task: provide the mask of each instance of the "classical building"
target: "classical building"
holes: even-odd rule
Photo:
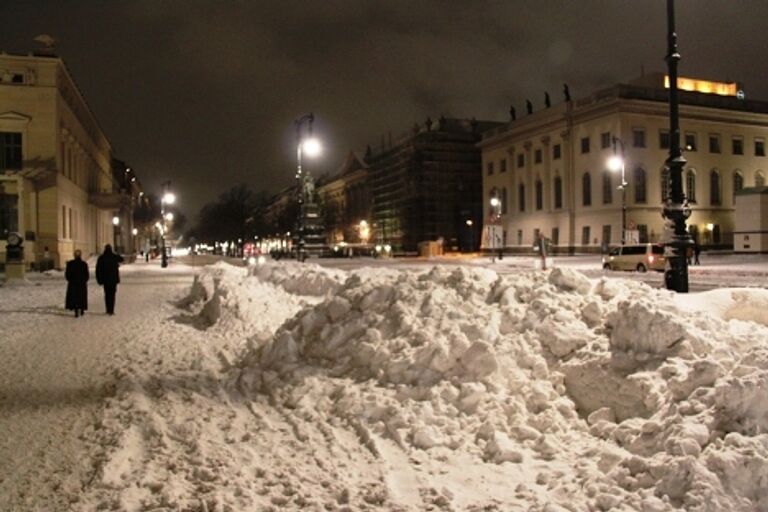
[[[5,241],[9,232],[20,232],[24,239],[25,261],[28,266],[39,264],[47,253],[59,269],[79,248],[86,256],[100,252],[105,243],[115,243],[113,218],[128,201],[113,176],[112,148],[62,60],[52,55],[12,55],[1,53],[0,58],[0,239],[0,263],[5,260]]]
[[[380,149],[371,151],[366,161],[368,165],[368,185],[371,201],[371,238],[378,244],[390,245],[395,252],[416,252],[420,242],[434,241],[441,242],[445,250],[469,250],[473,240],[480,240],[472,232],[481,222],[481,157],[478,145],[482,132],[503,125],[497,122],[440,118],[436,123],[429,120],[423,125],[415,125],[413,129],[396,140],[382,145]]]
[[[319,179],[317,191],[322,208],[327,237],[327,242],[330,247],[341,243],[350,244],[366,244],[370,242],[370,201],[368,187],[368,166],[365,155],[350,151],[336,174]]]
[[[627,84],[618,84],[572,102],[568,93],[564,102],[526,115],[485,133],[479,145],[482,151],[484,222],[483,248],[497,248],[498,242],[507,250],[528,252],[542,233],[557,252],[594,252],[622,242],[622,192],[626,193],[626,237],[644,242],[662,241],[665,227],[660,211],[670,189],[664,166],[670,142],[665,75],[653,73]],[[768,102],[746,100],[737,83],[724,83],[680,78],[680,108],[681,142],[687,162],[684,173],[684,186],[692,212],[688,222],[693,237],[703,246],[733,247],[735,193],[746,186],[763,186],[768,168],[765,143],[768,132]],[[627,186],[621,190],[621,173],[609,170],[607,163],[610,156],[623,153]],[[498,241],[486,234],[499,227]]]

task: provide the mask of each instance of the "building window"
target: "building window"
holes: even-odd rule
[[[508,213],[508,196],[506,187],[502,187],[501,198],[501,214],[504,215]]]
[[[754,141],[754,150],[755,156],[759,156],[764,157],[765,155],[765,146],[764,139],[758,139],[757,137]]]
[[[606,149],[610,147],[611,143],[611,137],[609,132],[605,132],[601,134],[601,147],[602,149]]]
[[[525,185],[521,183],[518,188],[519,198],[518,196],[519,204],[519,211],[524,213],[525,209]]]
[[[612,189],[613,189],[611,172],[607,171],[604,171],[602,176],[603,180],[602,195],[603,204],[612,204]]]
[[[542,150],[540,149],[536,149],[534,153],[534,157],[535,163],[541,163],[542,161]]]
[[[633,146],[639,148],[645,148],[646,146],[645,130],[640,128],[634,128],[633,131]]]
[[[668,168],[664,167],[661,172],[660,183],[661,195],[661,199],[662,203],[666,202],[670,195],[671,184],[670,181],[670,172]]]
[[[611,225],[603,225],[602,230],[602,236],[601,245],[603,248],[607,248],[611,243]]]
[[[557,227],[553,227],[551,231],[551,237],[550,241],[553,246],[557,246],[559,243],[559,228]]]
[[[525,158],[523,153],[519,153],[517,156],[517,167],[520,168],[524,167],[525,163]]]
[[[582,231],[582,245],[587,246],[585,245],[589,245],[590,239],[590,226],[583,226]]]
[[[590,138],[588,137],[583,137],[581,140],[581,152],[582,154],[589,153],[590,151]]]
[[[739,137],[733,137],[732,142],[732,154],[737,155],[743,155],[743,138]]]
[[[491,176],[494,172],[494,163],[492,162],[488,162],[486,168],[487,166],[487,175]]]
[[[720,174],[715,170],[710,171],[710,205],[721,205],[721,187]]]
[[[7,132],[0,132],[0,170],[22,170],[22,137],[21,133]]]
[[[695,171],[689,170],[686,174],[686,193],[689,203],[696,203],[696,176]]]
[[[691,152],[697,151],[697,146],[696,135],[693,133],[685,133],[685,150]]]
[[[588,172],[583,175],[582,180],[582,186],[583,206],[591,206],[591,177]]]
[[[709,137],[709,153],[721,153],[720,142],[720,136],[712,133]]]
[[[661,130],[659,133],[659,145],[660,149],[665,149],[665,150],[670,148],[670,134],[668,130]]]
[[[648,228],[646,224],[639,224],[637,225],[638,233],[638,239],[639,243],[648,243],[649,241],[648,232]]]
[[[765,186],[765,180],[764,175],[761,171],[757,171],[755,175],[755,186],[757,187],[761,187]]]
[[[639,167],[635,169],[634,174],[635,202],[638,203],[644,203],[647,201],[646,172],[643,168]]]
[[[543,185],[541,180],[537,178],[535,185],[535,200],[536,210],[543,210]]]
[[[740,171],[736,170],[734,174],[733,179],[733,186],[734,196],[738,192],[742,190],[744,186],[743,176]],[[735,198],[734,201],[735,203]]]
[[[519,229],[517,231],[517,244],[518,246],[522,245],[523,231]]]
[[[554,180],[554,208],[558,209],[562,208],[562,177],[556,176]]]
[[[62,206],[62,236],[60,236],[64,239],[68,238],[67,235],[67,215],[66,206]]]
[[[557,160],[561,158],[561,145],[556,143],[553,147],[553,160]]]
[[[506,159],[502,159],[501,158],[499,167],[500,173],[503,173],[507,171],[507,161]]]
[[[6,194],[0,192],[0,236],[3,240],[7,239],[9,233],[18,231],[18,195],[14,194]]]

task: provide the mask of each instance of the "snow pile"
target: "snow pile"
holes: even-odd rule
[[[743,307],[754,302],[760,292],[743,291],[732,299],[742,307],[728,308],[722,318],[680,309],[670,293],[629,281],[604,279],[594,282],[569,269],[504,276],[485,270],[435,268],[424,274],[351,275],[319,304],[304,309],[280,328],[266,345],[253,348],[244,360],[240,388],[265,395],[296,417],[318,425],[343,423],[353,430],[371,453],[391,467],[402,452],[425,468],[438,460],[443,473],[460,466],[463,478],[451,481],[451,494],[432,488],[418,491],[438,508],[491,506],[500,503],[525,503],[528,510],[674,510],[768,510],[768,411],[764,399],[768,377],[768,328],[727,318],[762,321],[765,309]],[[302,282],[301,270],[273,267],[255,272],[271,282]],[[471,475],[485,475],[489,464],[505,477],[497,489],[488,489]],[[389,505],[406,502],[401,486],[390,483],[381,503]],[[317,283],[319,271],[307,267],[306,278]],[[501,493],[502,486],[513,488],[515,492]],[[335,274],[328,282],[342,282]]]
[[[281,287],[287,292],[307,296],[322,296],[336,291],[347,278],[347,274],[343,271],[321,267],[317,264],[309,263],[287,262],[282,264],[273,262],[268,262],[250,267],[249,273],[264,281]]]

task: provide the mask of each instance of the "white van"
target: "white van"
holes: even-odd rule
[[[602,257],[603,268],[606,270],[635,270],[639,272],[645,272],[649,270],[664,271],[666,262],[664,255],[664,249],[662,245],[650,243],[646,244],[626,245],[612,249],[608,255]]]

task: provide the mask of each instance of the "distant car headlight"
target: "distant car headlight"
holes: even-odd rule
[[[254,257],[252,256],[248,258],[248,264],[251,265],[255,265],[257,261],[258,260]]]
[[[266,260],[265,256],[261,255],[257,258],[258,265],[259,264],[263,264],[267,261]]]

